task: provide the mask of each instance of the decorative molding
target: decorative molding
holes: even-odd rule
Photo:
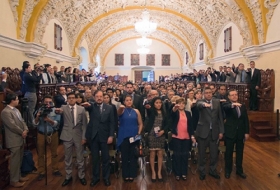
[[[211,59],[210,60],[210,64],[214,64],[216,63],[223,62],[225,63],[235,59],[241,58],[245,58],[248,61],[255,60],[259,58],[262,54],[271,52],[276,51],[280,51],[280,40],[272,42],[262,44],[257,46],[252,46],[241,49],[240,52],[236,52],[221,56]],[[204,61],[200,61],[202,62],[199,62],[192,64],[192,67],[196,68],[197,67],[203,66],[207,66]]]
[[[53,51],[47,50],[46,46],[36,43],[25,42],[23,41],[11,38],[1,35],[0,36],[0,46],[14,50],[21,51],[28,57],[32,58],[33,59],[40,59],[41,55],[42,56],[48,57],[54,59],[58,62],[68,62],[74,64],[76,64],[78,60],[78,58],[74,58],[70,56],[64,55]]]

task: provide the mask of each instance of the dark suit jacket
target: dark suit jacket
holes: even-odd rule
[[[142,118],[142,120],[144,120],[145,116],[145,112],[143,104],[143,100],[141,96],[134,93],[133,105],[136,110],[137,108],[140,113]]]
[[[197,125],[196,134],[198,137],[206,139],[210,131],[210,126],[212,126],[212,140],[217,140],[219,136],[219,133],[224,133],[224,125],[222,111],[220,104],[220,101],[217,99],[212,99],[212,108],[213,109],[204,107],[204,103],[207,101],[204,99],[197,102],[197,106],[199,110],[199,120]]]
[[[85,109],[89,111],[89,115],[90,119],[89,122],[87,126],[86,135],[86,139],[90,142],[97,134],[98,132],[100,142],[107,142],[109,136],[113,137],[114,135],[114,123],[115,123],[114,119],[114,115],[112,106],[108,105],[107,105],[103,103],[102,111],[101,115],[99,109],[99,108],[96,103],[91,103],[91,106]]]
[[[260,70],[255,68],[254,71],[252,78],[251,76],[251,72],[253,71],[248,72],[251,85],[255,87],[255,86],[259,86],[260,88],[261,82],[261,75]]]
[[[249,134],[249,122],[247,112],[245,105],[242,104],[241,108],[240,106],[240,112],[241,114],[239,118],[238,117],[237,111],[235,107],[232,107],[232,103],[231,102],[227,102],[223,104],[223,108],[226,114],[226,121],[224,125],[225,131],[225,136],[232,139],[233,138],[237,137],[239,139],[243,139],[245,134]]]
[[[58,108],[59,108],[63,105],[66,105],[67,104],[64,97],[60,94],[56,94],[58,95],[54,96],[55,107]]]
[[[172,120],[171,129],[172,134],[173,134],[177,135],[178,133],[177,127],[180,117],[178,109],[176,112],[171,111],[171,116]],[[185,113],[187,117],[187,127],[186,125],[189,135],[189,136],[194,135],[194,132],[192,119],[191,114],[189,111],[185,111]]]

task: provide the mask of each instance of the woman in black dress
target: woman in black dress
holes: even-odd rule
[[[163,156],[165,141],[165,134],[167,134],[168,130],[168,123],[167,116],[163,108],[163,103],[160,97],[156,97],[152,100],[151,105],[151,109],[149,110],[148,119],[147,123],[145,127],[145,131],[149,133],[149,137],[148,135],[149,140],[150,158],[150,164],[152,172],[152,182],[156,182],[155,161],[155,157],[157,154],[158,160],[158,170],[157,174],[159,182],[163,182],[163,180],[161,172],[163,160]]]

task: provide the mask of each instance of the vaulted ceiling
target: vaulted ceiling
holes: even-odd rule
[[[85,39],[89,45],[89,50],[92,58],[98,52],[103,60],[109,50],[117,44],[128,39],[133,39],[140,36],[134,30],[134,23],[140,20],[142,11],[146,8],[150,13],[151,21],[158,23],[158,30],[150,36],[156,40],[158,40],[172,47],[182,59],[187,50],[192,61],[194,58],[197,46],[201,39],[205,42],[208,56],[213,57],[218,38],[226,24],[232,22],[238,27],[243,38],[244,47],[264,43],[268,26],[274,10],[280,0],[9,0],[17,26],[17,30],[18,38],[30,42],[42,43],[44,33],[49,20],[56,19],[60,21],[68,37],[72,55],[75,56],[75,49],[79,47],[81,42]]]

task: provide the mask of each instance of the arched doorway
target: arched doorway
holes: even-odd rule
[[[138,67],[133,67],[132,70],[132,77],[134,80],[134,82],[146,81],[149,82],[155,81],[155,79],[154,68],[152,67],[144,66],[140,66]]]

